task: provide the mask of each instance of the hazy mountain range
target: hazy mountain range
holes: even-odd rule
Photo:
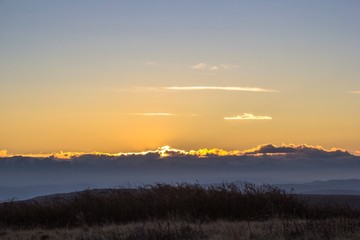
[[[315,181],[307,183],[299,184],[278,184],[277,186],[288,191],[292,191],[296,193],[307,194],[332,194],[337,195],[335,194],[354,195],[360,195],[360,179],[346,179],[344,180],[337,180],[319,181]]]
[[[112,155],[88,154],[72,156],[65,160],[53,156],[45,157],[37,157],[15,156],[0,158],[0,201],[15,197],[22,199],[48,194],[81,190],[85,188],[103,188],[121,186],[137,186],[156,182],[167,183],[187,182],[204,184],[239,181],[260,184],[265,183],[276,184],[288,190],[294,189],[297,193],[331,193],[340,194],[344,193],[357,194],[360,188],[357,180],[340,180],[342,179],[357,179],[360,171],[360,157],[341,150],[326,150],[316,147],[301,145],[291,145],[278,147],[271,145],[263,145],[245,152],[228,152],[217,149],[188,152],[167,147],[142,153]],[[332,181],[326,180],[339,179]]]

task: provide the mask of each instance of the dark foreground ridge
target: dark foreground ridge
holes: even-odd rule
[[[245,184],[239,187],[233,184],[224,184],[220,186],[209,186],[205,187],[197,184],[179,184],[175,186],[163,184],[159,184],[135,189],[88,190],[76,193],[66,198],[61,198],[61,196],[36,199],[30,201],[8,202],[0,204],[0,227],[18,227],[22,228],[45,227],[49,228],[100,225],[112,223],[124,223],[144,221],[158,221],[170,219],[185,221],[194,221],[207,222],[219,220],[242,221],[263,221],[274,218],[289,219],[305,219],[356,218],[360,216],[359,211],[346,205],[309,204],[295,195],[273,186],[267,185],[258,186],[250,184]]]

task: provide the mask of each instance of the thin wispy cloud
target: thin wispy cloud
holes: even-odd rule
[[[225,120],[272,120],[272,117],[268,116],[257,116],[253,114],[249,113],[244,113],[244,114],[231,117],[224,117]]]
[[[238,66],[236,65],[229,64],[211,65],[204,63],[200,62],[198,63],[197,63],[192,66],[191,65],[191,69],[195,70],[204,71],[208,71],[213,72],[221,70],[230,70],[238,68]]]
[[[146,116],[176,116],[177,114],[162,112],[148,112],[146,113],[133,113],[130,115]]]
[[[231,70],[232,69],[236,69],[239,67],[237,65],[227,64],[222,64],[219,66],[223,69]]]
[[[256,87],[231,87],[213,86],[174,86],[170,87],[165,87],[162,89],[171,90],[187,91],[202,90],[211,90],[230,91],[234,91],[253,92],[278,92],[277,90],[260,88]]]
[[[144,87],[132,86],[134,87],[129,87],[119,88],[113,89],[119,92],[145,92],[158,91],[162,91],[165,89],[158,87]]]
[[[350,91],[350,93],[355,94],[360,94],[360,91]]]
[[[161,64],[155,61],[147,61],[143,63],[148,66],[158,66]]]
[[[137,87],[121,88],[117,88],[116,91],[123,92],[141,92],[162,91],[231,91],[250,92],[265,92],[269,93],[274,92],[272,93],[280,92],[277,90],[264,88],[256,87],[249,87],[229,86],[170,86],[166,87]]]
[[[144,113],[127,113],[127,115],[143,116],[148,117],[181,117],[197,117],[197,115],[195,114],[180,114],[164,112],[146,112]]]

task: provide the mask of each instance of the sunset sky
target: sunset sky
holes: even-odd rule
[[[141,151],[167,145],[180,149],[219,148],[227,150],[244,150],[263,144],[297,144],[320,145],[327,149],[334,147],[342,148],[354,153],[360,149],[360,0],[279,1],[228,1],[212,0],[94,1],[0,0],[0,149],[12,154],[31,153],[47,153],[63,151],[89,152],[96,151],[112,153],[128,151]]]

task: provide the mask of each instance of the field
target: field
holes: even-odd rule
[[[258,186],[247,184],[240,187],[230,184],[205,187],[198,185],[181,184],[176,186],[158,184],[137,189],[121,189],[89,190],[68,195],[51,197],[19,202],[6,202],[0,204],[0,239],[32,239],[81,239],[85,240],[106,239],[132,240],[173,239],[270,239],[360,239],[360,214],[359,210],[340,201],[338,205],[324,201],[310,201],[298,196],[269,185]]]

